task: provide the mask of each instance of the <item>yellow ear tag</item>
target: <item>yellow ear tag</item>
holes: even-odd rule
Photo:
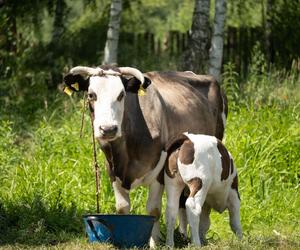
[[[68,87],[65,87],[63,91],[65,91],[63,92],[70,96],[72,95],[73,91],[73,90]]]
[[[141,96],[145,96],[146,95],[146,91],[145,90],[141,85],[138,91],[138,95]]]
[[[77,91],[79,91],[79,86],[78,82],[76,82],[70,86],[72,87]]]

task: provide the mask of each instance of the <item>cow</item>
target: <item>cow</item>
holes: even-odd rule
[[[211,208],[221,213],[226,209],[229,209],[230,224],[232,231],[240,238],[242,238],[242,232],[240,220],[240,196],[238,190],[238,179],[237,172],[232,157],[220,140],[213,136],[198,134],[185,133],[172,140],[166,148],[167,156],[165,171],[165,185],[167,197],[166,218],[167,233],[166,244],[172,247],[174,246],[174,227],[178,210],[180,198],[182,192],[187,185],[189,194],[185,204],[186,205],[187,219],[191,229],[192,243],[200,247],[205,241],[205,235],[208,230],[210,225],[210,221],[209,217]]]
[[[164,149],[168,141],[177,134],[187,131],[212,135],[222,139],[226,122],[227,104],[218,84],[212,76],[198,75],[192,72],[150,72],[143,74],[140,70],[130,67],[120,67],[103,65],[97,68],[80,66],[72,68],[64,78],[66,84],[72,91],[87,91],[89,105],[93,119],[94,136],[99,141],[101,150],[104,152],[107,162],[106,166],[111,180],[115,197],[117,214],[128,214],[130,209],[129,191],[138,186],[148,186],[149,190],[146,208],[148,213],[156,218],[149,244],[152,248],[159,241],[160,235],[159,218],[160,218],[164,178],[163,169],[167,154]]]

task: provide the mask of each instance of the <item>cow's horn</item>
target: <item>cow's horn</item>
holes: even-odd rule
[[[73,68],[70,71],[71,74],[77,74],[89,76],[92,75],[103,75],[103,70],[100,68],[94,68],[83,66],[77,66]]]
[[[127,75],[131,75],[135,77],[143,84],[144,82],[144,77],[142,73],[142,72],[137,69],[130,67],[120,67],[119,69],[121,73],[122,74]]]

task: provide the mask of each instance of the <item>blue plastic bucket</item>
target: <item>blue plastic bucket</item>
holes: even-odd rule
[[[83,217],[85,225],[86,232],[89,238],[89,242],[95,242],[110,243],[118,247],[123,248],[137,247],[141,248],[147,245],[149,240],[155,219],[155,216],[139,215],[107,215],[95,214],[93,215],[84,215]]]

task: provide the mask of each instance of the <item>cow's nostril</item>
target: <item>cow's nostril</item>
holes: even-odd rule
[[[112,125],[114,126],[100,126],[100,131],[103,136],[114,136],[117,132],[118,129],[116,125]]]

